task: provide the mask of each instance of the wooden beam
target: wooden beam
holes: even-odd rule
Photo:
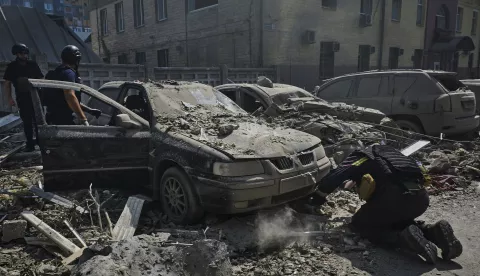
[[[63,206],[67,208],[75,208],[79,213],[84,214],[89,212],[82,207],[75,204],[69,200],[60,196],[57,195],[49,192],[45,192],[41,189],[39,187],[33,186],[30,189],[31,193],[32,192],[36,195],[56,204]]]
[[[6,160],[17,152],[24,148],[24,145],[21,145],[14,148],[6,153],[2,155],[0,155],[0,164],[1,164],[6,161]]]
[[[21,216],[30,223],[38,230],[42,233],[53,242],[61,249],[66,252],[70,254],[77,252],[80,248],[59,233],[41,220],[32,213],[28,212],[21,212]]]
[[[79,258],[83,253],[86,248],[86,247],[80,249],[66,258],[62,260],[62,264],[65,265],[65,266],[70,264]]]
[[[33,237],[24,237],[25,242],[29,245],[46,246],[56,246],[56,244],[51,241],[47,238]]]
[[[134,196],[130,196],[127,201],[126,205],[124,209],[113,230],[113,234],[112,238],[117,241],[127,239],[133,237],[138,224],[144,202],[144,199],[139,198]]]
[[[65,225],[66,224],[69,229],[79,241],[82,245],[82,247],[87,247],[87,245],[83,238],[81,236],[73,227],[67,220],[64,220]]]

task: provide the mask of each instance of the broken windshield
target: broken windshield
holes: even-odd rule
[[[457,76],[451,75],[433,75],[432,77],[434,78],[444,87],[449,91],[455,91],[462,88],[466,88],[466,86],[455,77]]]
[[[174,117],[182,116],[194,109],[200,109],[213,112],[218,115],[229,115],[248,114],[229,98],[213,88],[209,86],[200,84],[192,84],[170,85],[160,88],[154,84],[148,84],[145,86],[149,87],[150,95],[152,102],[155,107],[156,112],[163,116]]]

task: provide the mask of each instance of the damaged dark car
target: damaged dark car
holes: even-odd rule
[[[343,150],[347,151],[344,157],[355,149],[364,147],[356,142],[352,146],[352,141],[366,140],[372,142],[377,142],[386,137],[383,133],[373,130],[376,125],[392,123],[383,113],[375,109],[361,107],[339,103],[330,103],[317,97],[303,89],[292,85],[273,83],[267,78],[260,77],[256,84],[242,83],[235,83],[222,85],[214,87],[237,103],[241,107],[254,115],[265,116],[270,120],[298,130],[303,131],[321,138],[328,156]],[[335,161],[341,161],[341,157]]]
[[[217,213],[239,213],[282,204],[305,196],[313,192],[315,185],[329,170],[331,165],[318,138],[306,133],[272,124],[268,125],[247,113],[227,97],[210,86],[197,83],[178,82],[123,82],[104,85],[100,92],[80,84],[42,80],[30,80],[39,130],[40,145],[44,168],[44,186],[46,191],[88,188],[91,182],[94,187],[116,188],[141,187],[148,189],[150,197],[158,199],[165,214],[175,223],[193,223],[200,219],[205,211]],[[103,114],[98,118],[90,118],[90,126],[65,126],[47,125],[36,88],[54,88],[71,89],[82,92],[82,101],[91,107],[100,109]]]

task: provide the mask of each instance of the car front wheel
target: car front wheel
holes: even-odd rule
[[[418,124],[408,120],[396,120],[395,122],[399,127],[400,129],[417,133],[424,134],[424,131],[421,125],[420,127]]]
[[[202,217],[204,212],[200,205],[192,187],[189,177],[182,171],[175,167],[173,167],[166,170],[162,177],[160,184],[160,198],[163,210],[170,220],[176,224],[193,224],[199,221]]]

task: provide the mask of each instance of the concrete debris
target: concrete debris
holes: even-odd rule
[[[3,222],[2,233],[2,242],[9,242],[13,240],[18,239],[24,238],[27,224],[27,221],[23,220],[8,220]]]
[[[229,258],[226,244],[218,241],[210,240],[201,240],[194,243],[192,247],[168,246],[163,246],[163,240],[153,236],[147,235],[140,235],[129,239],[120,241],[111,245],[109,250],[99,255],[94,256],[87,260],[78,264],[72,271],[72,276],[82,276],[87,275],[91,276],[104,275],[107,270],[111,276],[123,276],[126,272],[129,275],[199,275],[224,276],[232,274],[232,269]]]

